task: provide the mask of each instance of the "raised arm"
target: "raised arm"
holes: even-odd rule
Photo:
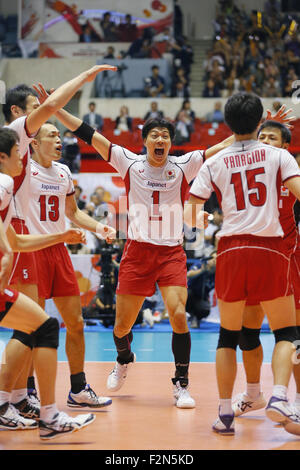
[[[43,124],[55,113],[66,105],[75,94],[85,83],[93,81],[100,72],[108,70],[115,71],[116,67],[108,65],[97,65],[88,70],[83,72],[76,77],[65,83],[56,90],[36,109],[27,117],[27,127],[28,131],[31,135],[37,132],[41,126]]]
[[[211,157],[222,150],[233,144],[235,141],[234,135],[232,135],[221,142],[211,147],[205,151],[205,155],[206,159]]]

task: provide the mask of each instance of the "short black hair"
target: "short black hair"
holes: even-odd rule
[[[167,128],[168,131],[170,136],[171,140],[173,140],[175,133],[175,127],[173,123],[163,118],[149,118],[145,123],[142,129],[142,137],[144,141],[147,137],[150,131],[154,128]]]
[[[283,124],[279,122],[270,120],[266,120],[260,127],[258,131],[258,137],[263,130],[263,129],[270,128],[278,129],[280,130],[283,143],[287,143],[290,144],[292,136],[290,130]]]
[[[28,96],[32,96],[39,97],[36,91],[25,84],[20,84],[15,87],[8,90],[6,94],[5,103],[2,107],[2,109],[6,122],[11,122],[12,113],[11,112],[11,106],[15,105],[20,107],[24,111],[26,111],[26,103]]]
[[[12,149],[17,142],[19,142],[19,137],[17,133],[13,130],[5,127],[0,127],[0,152],[2,152],[10,156],[11,152]]]
[[[263,106],[260,98],[254,94],[244,92],[240,92],[231,96],[228,100],[225,106],[225,121],[232,131],[234,133],[240,135],[246,135],[254,132],[259,124],[263,114]]]

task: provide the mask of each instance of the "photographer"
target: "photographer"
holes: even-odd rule
[[[79,173],[80,169],[81,156],[77,138],[73,134],[71,131],[68,130],[64,132],[64,136],[62,144],[62,157],[59,162],[68,166],[68,167],[72,173]]]
[[[203,263],[199,269],[190,269],[187,274],[188,282],[188,297],[186,307],[187,312],[191,314],[191,328],[198,328],[202,319],[209,315],[211,306],[210,307],[209,295],[210,291],[214,288],[216,259],[216,252],[213,252],[209,258],[203,259]]]

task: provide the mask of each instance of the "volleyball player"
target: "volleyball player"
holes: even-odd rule
[[[37,135],[31,144],[33,151],[31,158],[31,165],[30,206],[28,212],[27,222],[31,234],[49,234],[59,232],[65,229],[65,215],[77,226],[99,234],[102,238],[110,242],[114,239],[116,233],[114,229],[97,221],[78,208],[74,195],[75,191],[69,167],[58,162],[61,157],[61,142],[59,130],[51,122],[42,125]],[[96,407],[103,407],[111,404],[111,398],[97,396],[86,382],[84,371],[84,359],[85,349],[83,323],[80,293],[76,276],[68,251],[64,244],[57,245],[35,252],[36,261],[39,268],[38,293],[40,306],[44,308],[46,299],[53,298],[66,326],[67,331],[66,340],[66,349],[71,375],[71,390],[68,397],[67,404],[71,407],[83,406]]]
[[[23,294],[13,289],[6,288],[4,281],[8,280],[13,262],[11,250],[28,252],[61,242],[72,243],[79,243],[85,240],[81,230],[73,229],[49,235],[17,235],[10,223],[13,211],[13,177],[20,175],[23,169],[22,158],[19,148],[17,134],[11,129],[0,129],[0,248],[2,253],[1,260],[0,325],[6,328],[17,328],[25,334],[31,337],[33,350],[34,366],[37,374],[41,399],[40,419],[39,424],[31,419],[20,418],[14,407],[10,405],[12,388],[3,387],[0,378],[0,429],[10,430],[23,429],[33,429],[39,426],[40,439],[52,439],[58,436],[73,432],[93,422],[95,418],[94,414],[79,415],[73,418],[58,410],[55,401],[55,388],[59,326],[57,320],[48,316],[39,305]],[[4,366],[8,356],[4,356]]]
[[[243,352],[243,359],[247,382],[247,387],[245,392],[236,396],[233,401],[233,409],[236,417],[248,412],[262,408],[267,404],[261,391],[260,380],[260,372],[263,359],[263,351],[259,336],[261,327],[264,317],[264,313],[260,305],[250,305],[246,302],[244,313],[243,325],[239,342],[239,346]],[[293,206],[294,206],[296,199],[289,189],[282,185],[280,189],[279,198],[279,206],[280,222],[284,232],[284,238],[287,245],[287,249],[291,256],[290,272],[295,304],[296,314],[296,323],[299,334],[300,324],[300,258],[299,237],[298,228],[295,221]],[[291,141],[291,133],[287,127],[277,122],[271,121],[265,121],[261,126],[258,132],[258,141],[275,147],[287,149]],[[295,402],[294,404],[300,408],[300,369],[299,365],[294,365],[293,372],[297,390]]]
[[[219,234],[216,274],[216,291],[220,313],[220,331],[216,357],[216,368],[220,402],[218,418],[212,427],[215,432],[226,435],[234,434],[234,413],[232,407],[232,392],[236,375],[236,351],[243,320],[243,313],[246,301],[260,303],[267,316],[275,338],[275,344],[272,361],[274,383],[272,396],[266,408],[266,414],[272,421],[282,422],[287,432],[300,434],[300,418],[288,402],[286,394],[292,368],[293,343],[297,338],[295,307],[289,276],[290,257],[283,239],[283,231],[279,221],[278,202],[278,192],[281,182],[298,198],[300,198],[299,168],[295,160],[287,151],[257,142],[257,131],[263,112],[261,100],[257,96],[246,93],[239,93],[228,99],[225,108],[225,119],[234,134],[236,142],[206,162],[201,169],[191,188],[191,195],[185,211],[186,222],[193,226],[196,225],[196,214],[214,190],[217,194],[224,214],[223,226]]]

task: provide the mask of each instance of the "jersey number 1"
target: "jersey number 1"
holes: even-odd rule
[[[266,201],[267,195],[267,189],[264,183],[256,181],[256,176],[265,173],[265,168],[257,168],[250,170],[246,170],[246,175],[248,190],[256,189],[258,191],[248,194],[249,201],[252,206],[259,207],[264,205]],[[242,181],[242,176],[240,172],[232,174],[230,183],[233,184],[234,188],[236,203],[236,207],[238,211],[246,209],[245,196]]]
[[[45,195],[41,195],[39,199],[40,207],[40,221],[46,222],[48,220],[55,222],[59,219],[59,199],[58,197],[53,195],[48,197],[48,202],[47,200],[47,196]],[[48,209],[48,213],[47,215],[47,211]]]
[[[152,214],[149,219],[150,220],[161,221],[162,219],[159,208],[159,204],[160,192],[158,191],[154,191],[151,196],[153,200],[152,209]]]

